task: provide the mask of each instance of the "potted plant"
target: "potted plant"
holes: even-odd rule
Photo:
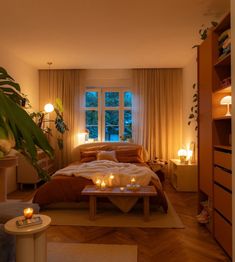
[[[39,177],[44,180],[48,180],[49,178],[48,174],[39,167],[37,163],[37,149],[42,149],[48,156],[52,158],[54,156],[54,152],[42,130],[38,127],[24,108],[27,105],[28,101],[25,95],[21,93],[20,85],[14,81],[14,80],[7,72],[3,67],[0,67],[0,136],[0,158],[5,157],[10,151],[12,147],[24,155],[31,163],[38,172]]]

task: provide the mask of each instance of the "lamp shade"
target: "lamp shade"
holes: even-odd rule
[[[227,111],[225,115],[225,116],[229,116],[227,117],[231,116],[229,105],[233,104],[232,103],[232,98],[229,94],[229,96],[225,96],[220,100],[220,104],[222,105],[226,105],[227,107]]]
[[[49,113],[53,111],[54,110],[54,106],[51,104],[49,103],[45,105],[44,108],[45,112]]]
[[[179,149],[178,151],[178,155],[179,157],[182,156],[187,156],[187,150],[185,149]]]
[[[230,104],[228,105],[232,104],[232,98],[229,94],[229,96],[225,96],[220,100],[220,104],[222,105],[225,105]]]

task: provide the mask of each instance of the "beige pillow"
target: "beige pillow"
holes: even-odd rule
[[[114,151],[99,151],[97,154],[97,160],[108,160],[116,162],[118,162],[118,161],[116,157],[116,152]]]

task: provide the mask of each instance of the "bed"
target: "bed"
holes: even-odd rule
[[[157,196],[150,198],[150,204],[160,206],[164,212],[167,212],[168,207],[166,198],[160,181],[154,172],[150,169],[146,163],[148,159],[148,155],[142,146],[135,144],[120,142],[98,142],[96,143],[84,144],[77,147],[73,150],[73,162],[65,168],[59,170],[53,174],[51,180],[42,185],[37,191],[32,202],[39,204],[41,209],[49,208],[56,204],[64,203],[78,203],[88,201],[88,197],[80,194],[86,185],[92,185],[96,183],[97,178],[103,178],[108,179],[109,174],[113,174],[114,178],[111,186],[124,186],[130,182],[131,178],[135,177],[137,183],[144,186],[147,185],[152,185],[156,188]],[[124,208],[115,203],[123,212],[127,212],[134,206],[138,199],[134,201]],[[99,201],[107,201],[107,199],[99,199]]]

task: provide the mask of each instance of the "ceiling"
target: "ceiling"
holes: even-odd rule
[[[38,68],[48,68],[47,62],[53,62],[52,68],[122,68],[183,67],[192,56],[192,46],[201,42],[198,32],[202,24],[209,26],[211,21],[220,19],[229,9],[229,0],[99,0],[8,0],[1,2],[1,14],[0,18],[1,28],[1,38],[0,45],[28,63]]]

